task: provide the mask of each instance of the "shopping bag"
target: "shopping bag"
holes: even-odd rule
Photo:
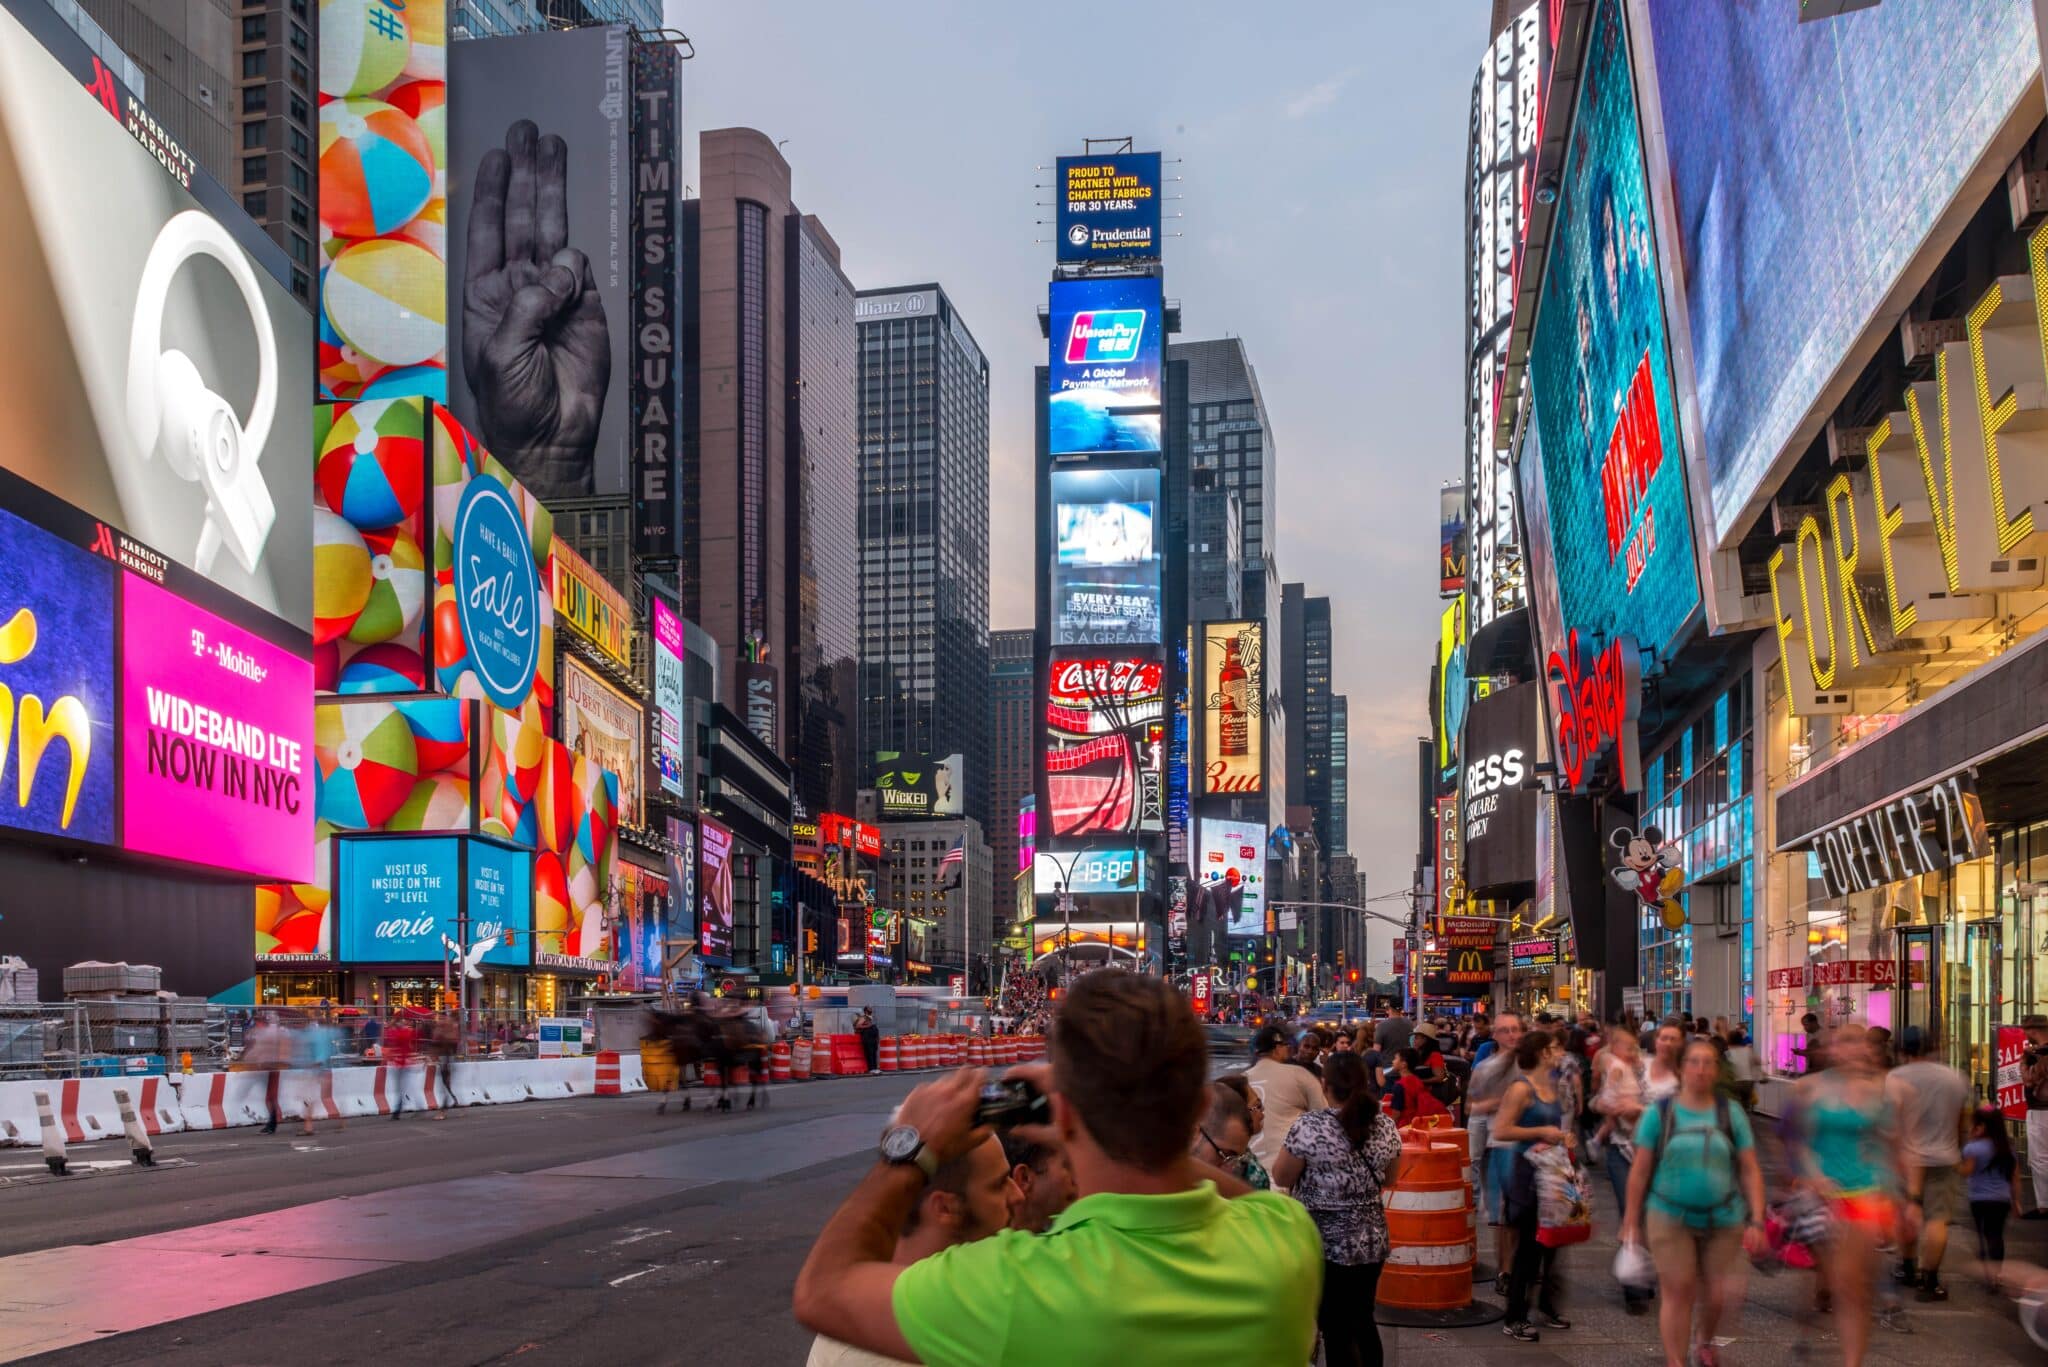
[[[1559,1248],[1586,1241],[1592,1234],[1592,1221],[1585,1173],[1566,1147],[1545,1144],[1532,1147],[1526,1156],[1533,1173],[1538,1215],[1537,1239],[1544,1247]]]

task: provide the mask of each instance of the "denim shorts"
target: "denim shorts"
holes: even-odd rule
[[[1487,1223],[1497,1225],[1508,1223],[1505,1211],[1505,1192],[1512,1179],[1518,1149],[1513,1146],[1487,1148],[1482,1182],[1484,1215]]]

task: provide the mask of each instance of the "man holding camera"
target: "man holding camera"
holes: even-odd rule
[[[1043,1363],[1069,1367],[1202,1357],[1234,1362],[1306,1362],[1312,1349],[1321,1275],[1321,1241],[1306,1211],[1286,1197],[1257,1192],[1191,1159],[1189,1147],[1206,1098],[1207,1042],[1186,1001],[1162,979],[1105,971],[1079,979],[1059,1009],[1051,1038],[1051,1063],[1012,1071],[1048,1095],[1050,1123],[1015,1130],[1039,1143],[1056,1144],[1066,1153],[1080,1197],[1040,1236],[1013,1230],[953,1247],[905,1268],[893,1262],[900,1228],[936,1171],[988,1138],[989,1126],[976,1123],[984,1077],[972,1069],[920,1086],[907,1097],[883,1140],[881,1160],[822,1230],[796,1282],[793,1309],[805,1327],[857,1348],[940,1367]]]

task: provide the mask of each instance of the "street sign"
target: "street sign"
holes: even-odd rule
[[[955,973],[950,976],[950,992],[956,996],[965,995],[967,988],[966,974]]]

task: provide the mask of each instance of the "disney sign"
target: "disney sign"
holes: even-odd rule
[[[1572,629],[1562,650],[1551,651],[1546,666],[1546,684],[1552,701],[1558,770],[1575,792],[1585,791],[1587,778],[1609,747],[1614,748],[1622,791],[1633,793],[1641,789],[1641,761],[1637,731],[1641,694],[1640,655],[1634,638],[1621,635],[1597,652]]]

